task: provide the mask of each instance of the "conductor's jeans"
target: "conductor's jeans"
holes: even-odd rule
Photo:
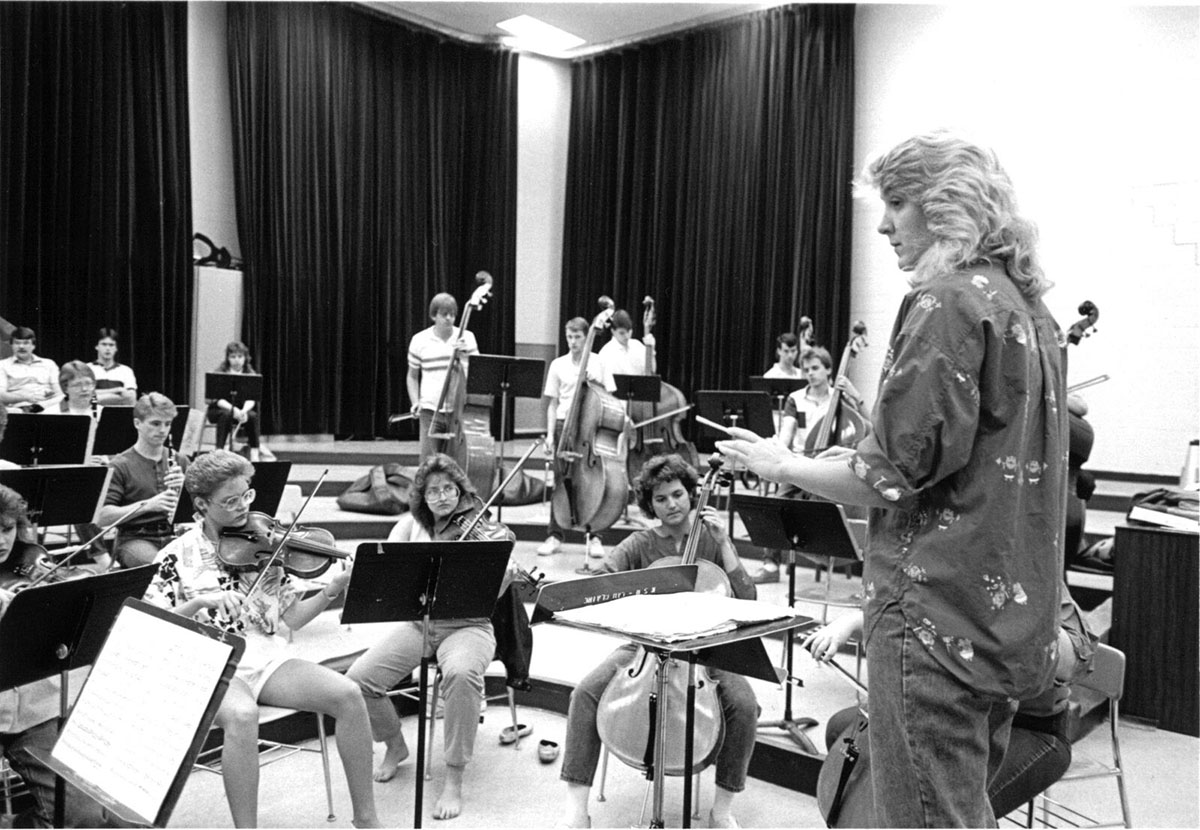
[[[21,732],[0,734],[0,750],[9,761],[11,768],[24,780],[34,800],[34,806],[14,819],[13,827],[53,827],[55,778],[54,773],[30,753],[30,749],[37,749],[42,755],[49,755],[57,738],[57,719],[53,718]],[[66,788],[65,815],[66,827],[103,827],[107,819],[103,808],[69,784]]]
[[[988,796],[988,785],[1001,767],[1017,702],[1001,696],[979,694],[949,674],[910,630],[897,604],[886,608],[869,634],[866,644],[871,692],[869,734],[875,805],[881,827],[996,827],[996,821]]]
[[[468,620],[434,620],[429,625],[430,656],[435,657],[442,676],[440,684],[445,700],[444,736],[445,761],[448,766],[462,768],[472,759],[484,690],[484,674],[495,653],[495,638],[490,621],[483,619]],[[404,622],[399,624],[356,660],[346,675],[360,685],[367,705],[374,741],[392,741],[401,733],[401,722],[392,700],[385,696],[420,665],[423,645],[422,623]]]
[[[597,728],[597,715],[599,700],[614,675],[634,659],[636,647],[629,643],[617,649],[585,677],[571,693],[560,778],[566,782],[591,786],[599,759],[602,744]],[[747,680],[740,675],[708,669],[708,674],[717,682],[717,694],[724,719],[724,738],[716,759],[716,786],[734,793],[744,790],[749,763],[754,750],[759,709],[755,695]]]

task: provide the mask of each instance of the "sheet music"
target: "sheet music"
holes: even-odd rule
[[[161,806],[191,744],[220,677],[233,650],[231,646],[132,608],[123,608],[54,749],[52,756],[116,801],[153,820]]]
[[[563,620],[600,626],[609,630],[653,638],[667,643],[733,631],[736,627],[795,616],[790,608],[753,600],[745,600],[704,593],[680,592],[678,593],[629,596],[608,602],[556,612],[554,616]]]

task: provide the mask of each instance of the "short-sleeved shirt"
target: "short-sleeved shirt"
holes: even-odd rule
[[[18,361],[16,355],[0,360],[0,388],[7,392],[14,392],[31,389],[36,390],[41,398],[57,398],[63,394],[59,384],[59,368],[55,361],[35,355],[29,363]]]
[[[674,540],[664,536],[652,529],[635,531],[623,539],[606,557],[601,566],[602,572],[615,573],[646,568],[656,561],[668,556],[680,556],[687,543],[686,535],[678,550]],[[733,572],[726,571],[734,597],[741,599],[756,599],[756,586],[742,567]],[[698,544],[697,559],[711,562],[722,568],[720,548],[708,532],[703,529]]]
[[[641,341],[631,337],[627,344],[623,346],[614,338],[604,345],[599,351],[598,355],[604,363],[605,371],[610,375],[620,374],[629,375],[647,375],[647,351],[645,346]]]
[[[92,370],[96,380],[96,389],[99,391],[117,389],[137,390],[137,382],[135,374],[129,366],[115,362],[111,368],[106,369],[101,363],[94,361],[88,364]]]
[[[763,378],[802,378],[803,374],[799,368],[793,367],[793,371],[789,372],[780,369],[777,361],[767,371],[763,373]]]
[[[111,458],[109,465],[113,470],[105,500],[105,506],[119,506],[130,505],[153,497],[165,489],[165,479],[169,468],[166,451],[157,461],[147,458],[132,447]],[[140,528],[150,525],[168,525],[172,519],[164,513],[145,511],[135,515],[121,525],[127,529]],[[187,467],[187,459],[181,454],[176,454],[176,461],[184,472]]]
[[[782,417],[791,417],[797,420],[797,428],[793,439],[792,448],[797,450],[804,449],[808,433],[827,412],[832,396],[832,391],[828,392],[825,398],[819,401],[810,396],[811,388],[807,387],[790,394],[786,400]]]
[[[550,363],[544,388],[543,395],[557,401],[556,418],[561,421],[567,417],[574,396],[579,374],[579,366],[573,359],[572,354],[568,353],[555,359]],[[615,385],[605,363],[593,355],[588,358],[587,372],[588,378],[604,385],[607,390],[611,391],[615,389]]]
[[[437,406],[448,369],[455,352],[454,346],[457,340],[453,335],[445,341],[437,335],[433,325],[412,337],[408,353],[408,367],[420,371],[420,391],[419,406],[423,409],[434,410]],[[471,355],[480,353],[472,331],[468,330],[462,334],[467,345],[466,354]]]
[[[976,691],[1024,699],[1047,689],[1055,670],[1067,475],[1067,411],[1065,397],[1065,338],[1044,304],[1024,298],[1001,266],[985,265],[935,279],[909,293],[900,306],[885,357],[871,434],[861,441],[849,462],[854,473],[896,507],[871,510],[864,579],[866,637],[886,607],[898,605],[910,630],[946,671]]]

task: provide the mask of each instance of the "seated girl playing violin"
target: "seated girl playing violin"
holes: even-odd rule
[[[698,481],[697,472],[676,453],[649,459],[633,485],[641,511],[660,520],[660,526],[630,534],[610,552],[601,567],[602,574],[646,568],[660,558],[681,555],[694,519],[692,500]],[[602,744],[597,725],[599,700],[612,678],[635,658],[635,647],[629,643],[614,651],[579,683],[570,696],[561,778],[567,783],[566,809],[560,824],[569,827],[590,827],[587,803]],[[717,692],[725,723],[724,739],[716,758],[716,790],[709,819],[709,827],[737,826],[730,809],[735,795],[744,789],[748,766],[755,745],[758,710],[755,694],[744,676],[708,669],[713,679],[718,681]],[[696,527],[703,528],[696,559],[718,564],[728,577],[733,597],[754,600],[757,592],[731,542],[725,522],[712,506],[705,506]]]
[[[496,643],[491,621],[487,618],[430,621],[428,638],[442,675],[441,685],[445,696],[444,746],[447,771],[446,785],[434,808],[434,817],[447,820],[460,814],[462,806],[462,783],[465,767],[472,758],[484,688],[484,673],[495,654]],[[375,781],[390,781],[409,752],[402,733],[400,719],[387,693],[420,664],[425,632],[422,622],[401,622],[356,661],[346,675],[359,684],[366,699],[374,738],[386,744],[384,757],[375,774]],[[417,469],[410,497],[410,512],[401,517],[388,537],[388,542],[455,541],[484,505],[460,466],[446,454],[434,453]],[[500,523],[486,522],[486,539],[514,539],[513,533]],[[511,578],[506,577],[500,593],[506,591]]]
[[[222,558],[221,531],[245,525],[255,493],[249,485],[255,469],[245,458],[223,449],[201,455],[187,470],[184,483],[192,497],[199,523],[160,551],[155,560],[159,569],[146,598],[185,616],[238,633],[246,639],[246,650],[217,713],[216,724],[223,729],[222,767],[225,789],[235,826],[252,827],[257,825],[258,761],[258,705],[263,704],[316,712],[337,719],[338,748],[348,783],[356,827],[378,826],[371,774],[371,745],[367,713],[357,686],[333,670],[290,656],[288,641],[279,633],[281,624],[295,630],[310,622],[346,588],[351,570],[339,571],[324,590],[300,600],[283,568],[275,564],[265,571],[238,572]]]

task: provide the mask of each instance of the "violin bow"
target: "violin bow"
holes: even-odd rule
[[[71,550],[66,555],[39,577],[29,583],[26,588],[35,587],[50,577],[58,570],[69,563],[73,558],[83,551],[89,548],[91,544],[113,529],[121,525],[145,507],[146,501],[136,502],[127,512],[121,515],[118,519],[107,526],[102,528],[91,538],[74,546],[73,551],[68,548],[63,548],[56,551],[50,551],[51,554],[60,555],[62,551]]]
[[[482,519],[486,511],[490,509],[508,485],[522,469],[524,465],[532,455],[544,442],[544,438],[539,436],[531,445],[511,471],[494,491],[462,533],[462,537],[468,537],[470,533]]]
[[[286,529],[267,560],[259,571],[255,580],[245,594],[245,599],[248,600],[253,596],[254,592],[260,588],[263,578],[269,569],[278,559],[286,543],[298,525],[299,518],[319,490],[323,482],[330,472],[327,468],[321,475],[306,500],[297,511],[292,522]]]

